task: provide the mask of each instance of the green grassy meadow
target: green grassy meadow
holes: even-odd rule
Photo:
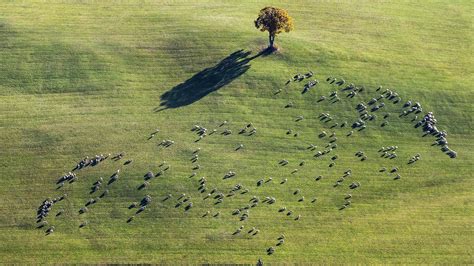
[[[255,264],[258,258],[270,264],[426,264],[472,264],[474,239],[473,118],[473,3],[468,1],[227,1],[0,1],[0,211],[0,264],[55,264],[62,263]],[[277,35],[278,52],[253,58],[240,67],[231,68],[234,52],[241,50],[255,57],[267,44],[267,34],[257,31],[253,24],[259,10],[268,5],[285,8],[295,20],[295,31]],[[414,128],[410,118],[399,118],[401,107],[408,100],[421,102],[424,113],[432,111],[438,121],[438,128],[448,132],[449,147],[457,151],[458,157],[452,160],[431,144],[435,139]],[[380,94],[375,91],[378,86],[396,91],[403,100],[398,104],[386,103],[366,129],[347,137],[348,127],[329,128],[335,122],[352,124],[358,117],[355,105]],[[76,172],[79,180],[58,190],[54,182],[86,156],[124,152],[126,157],[116,162],[109,160]],[[99,177],[107,178],[119,168],[121,178],[109,187],[109,194],[80,216],[77,211],[90,199],[89,188]],[[352,100],[339,90],[340,103],[317,102],[319,97],[341,88],[325,82],[329,75],[366,88]],[[46,220],[56,228],[53,234],[45,236],[44,230],[36,229],[36,210],[44,199],[57,196],[68,193],[67,199],[56,204]],[[246,194],[237,194],[216,205],[198,191],[198,178],[206,177],[208,190],[215,188],[225,194],[238,183],[250,191]],[[301,94],[303,82],[284,85],[290,76],[313,70],[320,84],[305,94]],[[318,158],[306,148],[313,143],[322,151],[330,138],[317,138],[322,130],[336,133],[338,147],[328,155]],[[247,205],[254,194],[262,200],[267,196],[276,198],[276,204],[260,203],[249,211],[249,218],[243,222],[231,212]],[[152,203],[130,223],[125,222],[135,211],[127,209],[131,203],[140,201],[147,193],[153,198]],[[163,160],[172,167],[161,176],[152,179],[147,190],[137,190],[147,171],[157,172]],[[178,106],[162,109],[163,94],[180,86],[188,90],[172,98]],[[397,159],[380,158],[378,151],[382,146],[398,145]],[[194,205],[188,212],[174,207],[181,192],[189,196]],[[199,141],[191,129],[196,124],[218,132]],[[192,178],[191,153],[199,147],[199,169]],[[253,137],[236,133],[249,122],[258,129]],[[398,167],[401,180],[393,180],[393,174],[379,173],[380,167]],[[353,174],[338,187],[332,185],[349,167]],[[351,206],[340,212],[346,193],[352,193]],[[318,114],[331,113],[334,120],[328,123],[319,121]],[[165,138],[177,142],[167,149],[156,145]],[[418,152],[423,159],[410,166],[406,162]],[[277,211],[283,205],[294,212],[291,217]],[[257,188],[256,181],[270,177],[274,180]],[[363,150],[368,158],[362,162],[353,154]],[[285,244],[275,247],[279,234],[286,235]],[[216,84],[215,91],[201,93],[202,87]],[[352,182],[361,182],[361,187],[352,191],[347,187]],[[261,231],[256,237],[245,233],[253,227]],[[223,176],[231,170],[237,173],[235,177],[223,180]],[[153,140],[146,139],[157,127],[160,131]],[[207,212],[220,213],[219,217],[201,217]],[[240,235],[231,235],[241,225],[246,227]],[[274,255],[266,255],[266,248],[277,247]],[[338,158],[334,167],[327,166],[336,153]],[[288,128],[300,133],[298,137],[286,134]],[[219,134],[228,127],[234,133],[227,136]],[[277,165],[282,158],[290,161],[286,167]],[[389,125],[380,127],[387,112]],[[59,209],[65,210],[63,215],[54,217]],[[283,108],[290,102],[294,102],[294,108]],[[174,198],[161,201],[170,192]],[[89,222],[85,228],[78,228],[83,221]],[[239,143],[245,147],[238,151],[234,150]],[[305,116],[302,121],[294,122],[299,115]],[[226,126],[218,127],[223,120],[229,121]]]

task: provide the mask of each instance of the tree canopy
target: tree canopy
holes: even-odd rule
[[[293,21],[292,17],[290,17],[287,11],[283,9],[274,7],[266,7],[261,9],[257,18],[254,22],[256,28],[263,32],[264,31],[269,31],[269,48],[274,48],[274,41],[276,34],[283,32],[288,32],[294,29]]]

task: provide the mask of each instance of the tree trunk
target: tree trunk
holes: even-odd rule
[[[274,49],[274,43],[275,35],[271,33],[269,33],[269,47],[270,49]]]

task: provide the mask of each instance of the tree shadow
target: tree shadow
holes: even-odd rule
[[[223,59],[215,66],[204,69],[182,83],[177,85],[160,96],[161,101],[160,106],[155,108],[154,112],[159,112],[171,108],[177,108],[191,104],[201,99],[210,93],[218,90],[243,74],[250,68],[249,62],[257,57],[271,54],[272,50],[266,49],[253,56],[250,56],[251,52],[242,49],[232,53]]]

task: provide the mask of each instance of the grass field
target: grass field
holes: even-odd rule
[[[229,1],[0,1],[0,221],[0,263],[152,263],[175,264],[230,263],[254,264],[261,257],[265,263],[335,264],[348,263],[427,263],[472,264],[474,239],[473,150],[473,3],[468,1],[241,1],[237,4]],[[332,124],[319,121],[319,113],[329,112],[339,124],[346,120],[350,125],[357,119],[356,104],[378,95],[375,90],[379,86],[397,91],[403,100],[398,104],[389,103],[365,129],[347,137],[348,128],[329,129]],[[267,35],[256,30],[252,24],[260,9],[269,4],[287,9],[295,21],[295,31],[275,38],[280,50],[274,54],[255,57],[267,44]],[[424,112],[434,111],[439,128],[448,131],[449,146],[459,154],[452,160],[431,144],[434,137],[422,137],[422,130],[414,128],[410,118],[398,118],[401,107],[406,100],[420,101]],[[116,162],[110,160],[77,172],[79,180],[56,191],[55,181],[87,155],[126,152],[124,159]],[[79,215],[78,210],[90,199],[89,188],[100,176],[106,178],[121,168],[120,179],[109,187],[110,194],[91,207],[88,213]],[[339,88],[324,81],[330,75],[367,88],[351,100],[339,91],[340,102],[331,105],[328,101],[317,102],[318,98]],[[59,196],[68,193],[67,199],[56,204],[47,220],[56,230],[46,237],[43,230],[36,229],[36,210],[45,198]],[[226,197],[222,204],[215,205],[198,191],[198,178],[207,177],[207,187],[226,193],[238,182],[250,193]],[[284,84],[290,76],[313,70],[320,84],[308,93],[301,95],[302,83]],[[267,195],[277,198],[274,205],[262,203],[251,209],[248,220],[241,222],[231,211],[245,206],[254,194],[263,200]],[[318,159],[307,148],[311,142],[323,151],[329,138],[317,138],[322,130],[336,133],[338,148]],[[158,170],[162,160],[172,166],[165,174],[152,180],[147,190],[137,190],[146,172]],[[152,196],[153,202],[129,224],[125,222],[135,212],[126,208],[148,194]],[[196,124],[219,131],[196,143],[196,135],[189,130]],[[380,147],[398,145],[396,160],[381,158],[377,152]],[[189,196],[194,205],[190,211],[174,207],[181,192]],[[198,176],[190,178],[192,152],[200,146]],[[254,226],[261,230],[257,236],[231,235],[242,224],[245,232]],[[258,131],[254,136],[238,135],[238,129],[251,122]],[[270,256],[265,252],[283,232],[286,241]],[[349,168],[354,172],[340,187],[333,187],[334,182]],[[239,50],[251,52],[245,65],[235,62]],[[401,180],[378,170],[398,166]],[[352,206],[341,211],[345,193],[352,193]],[[172,139],[177,143],[165,149],[156,145],[163,139]],[[423,159],[410,166],[406,162],[418,152]],[[291,217],[277,211],[282,205],[295,212]],[[362,162],[353,153],[363,150],[369,159]],[[380,127],[384,113],[390,114],[388,127]],[[353,191],[346,187],[352,182],[361,182],[361,187]],[[257,180],[270,178],[274,180],[257,188]],[[338,154],[335,167],[329,168],[330,156]],[[146,140],[156,127],[161,130],[153,140]],[[231,170],[238,174],[223,181],[223,175]],[[218,217],[201,217],[208,211],[222,214]],[[234,133],[226,137],[219,134],[226,127]],[[288,129],[301,133],[297,138],[285,133]],[[280,159],[287,159],[290,165],[282,167],[277,164]],[[174,196],[168,201],[160,200],[170,193]],[[239,143],[245,144],[243,150],[234,150]],[[283,108],[291,100],[294,108]],[[53,216],[61,208],[65,215]],[[86,227],[78,228],[83,221],[89,221]],[[133,159],[131,164],[124,166],[123,161]],[[229,125],[217,127],[225,119]],[[300,114],[306,119],[295,123]],[[314,176],[325,176],[316,183]],[[301,195],[292,195],[299,188]],[[300,213],[301,220],[292,219]]]

